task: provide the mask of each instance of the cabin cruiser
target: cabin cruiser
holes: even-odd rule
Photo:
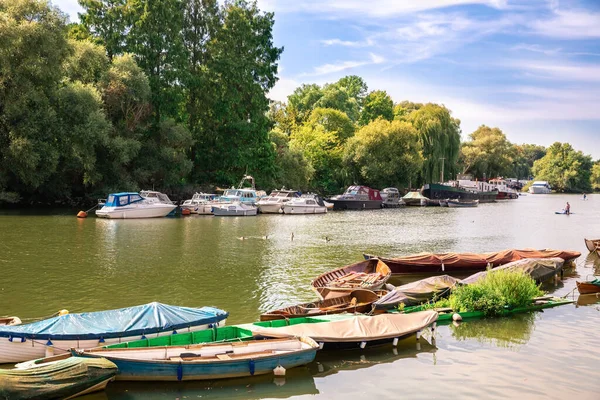
[[[192,213],[197,214],[208,215],[212,214],[212,208],[218,196],[215,194],[209,194],[200,192],[202,193],[195,193],[191,199],[185,200],[183,204],[182,203],[180,207],[182,210],[187,209]]]
[[[176,205],[174,205],[164,193],[144,191],[139,193],[133,192],[128,192],[114,193],[110,194],[100,209],[96,211],[96,215],[101,218],[122,219],[165,217],[176,209]],[[144,198],[143,194],[151,195]],[[159,194],[162,196],[155,195]]]
[[[383,207],[388,208],[393,208],[402,206],[406,205],[401,198],[398,188],[385,188],[380,193],[383,200]]]
[[[297,191],[281,189],[272,191],[270,195],[259,200],[257,203],[258,208],[261,213],[283,213],[282,208],[284,204],[295,198],[300,197]]]
[[[489,181],[490,184],[495,187],[498,192],[496,199],[498,200],[513,199],[517,199],[519,196],[517,191],[513,188],[509,187],[509,182],[501,178],[496,178]]]
[[[322,199],[318,195],[309,193],[305,194],[298,198],[294,198],[287,202],[283,206],[283,214],[323,214],[327,212],[327,207]]]
[[[329,202],[334,203],[334,210],[351,210],[374,209],[378,209],[382,207],[383,201],[379,190],[373,189],[366,186],[355,185],[348,187],[344,194],[335,196],[329,199]]]
[[[216,216],[257,216],[258,209],[255,205],[243,203],[239,201],[231,203],[216,204],[212,206],[212,213]]]
[[[262,198],[266,196],[266,192],[262,190],[256,190],[255,186],[255,182],[253,176],[245,175],[242,179],[237,188],[226,189],[222,195],[219,200],[220,203],[233,203],[238,202],[246,204],[254,205]],[[246,181],[250,182],[251,187],[243,188]]]
[[[530,186],[529,191],[529,193],[534,194],[547,194],[551,193],[551,187],[547,181],[536,181]]]

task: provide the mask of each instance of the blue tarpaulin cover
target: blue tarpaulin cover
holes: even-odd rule
[[[0,327],[0,337],[66,340],[111,338],[142,335],[147,334],[180,329],[199,325],[212,324],[228,318],[228,312],[212,307],[195,308],[175,306],[154,302],[148,304],[113,310],[63,315],[24,325]]]

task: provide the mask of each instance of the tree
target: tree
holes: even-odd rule
[[[500,176],[505,176],[513,172],[514,147],[507,139],[504,133],[498,128],[490,128],[482,124],[478,129],[469,135],[470,141],[463,143],[461,150],[461,156],[463,167],[463,172],[472,174],[477,178],[492,178]]]
[[[74,40],[70,39],[68,42],[72,50],[72,54],[64,62],[65,74],[71,81],[79,81],[83,83],[97,83],[108,68],[109,62],[104,48],[87,40]]]
[[[323,96],[323,91],[317,84],[302,84],[300,87],[296,88],[292,94],[288,96],[288,102],[289,114],[293,116],[297,124],[303,123],[308,117],[312,111],[315,105]]]
[[[585,155],[580,151],[574,150],[570,144],[566,143],[554,142],[547,150],[546,155],[542,158],[534,162],[533,171],[536,180],[548,181],[555,190],[563,192],[589,192],[591,189],[591,182],[592,160],[589,155]]]
[[[363,106],[360,117],[359,122],[362,125],[366,125],[380,117],[386,120],[391,121],[394,117],[393,109],[394,107],[393,101],[389,95],[384,91],[371,91],[366,97],[363,102]]]
[[[457,169],[457,164],[460,148],[460,121],[451,117],[450,111],[446,107],[435,104],[429,103],[408,114],[407,119],[418,131],[424,159],[423,170],[421,175],[423,182],[436,182],[440,179],[441,163],[444,162],[445,170],[444,180],[449,176],[453,176]]]
[[[53,106],[63,71],[62,66],[69,53],[69,47],[65,36],[66,28],[66,16],[46,2],[39,0],[0,0],[0,192],[7,192],[2,197],[6,199],[16,199],[23,195],[32,196],[56,171],[61,154],[55,138],[57,134],[57,117]]]
[[[319,125],[323,126],[326,131],[334,134],[339,142],[341,143],[354,135],[355,128],[353,123],[347,115],[339,110],[327,108],[315,108],[310,115],[306,123],[306,125],[313,127],[313,128]]]
[[[594,163],[591,173],[591,179],[590,177],[592,189],[595,191],[600,191],[600,160],[599,160]]]
[[[541,158],[545,155],[546,151],[545,147],[532,144],[524,144],[520,145],[513,145],[513,150],[514,158],[513,156],[514,176],[517,178],[531,178],[531,170],[535,161]]]
[[[276,171],[272,187],[281,187],[285,186],[291,188],[301,190],[307,190],[314,173],[314,170],[309,163],[304,157],[301,151],[297,149],[290,149],[289,144],[290,139],[287,134],[277,130],[270,131],[270,138],[274,146],[276,157],[275,161]]]
[[[360,106],[359,101],[357,98],[350,96],[350,93],[336,83],[334,84],[325,85],[322,91],[323,95],[314,105],[315,108],[332,108],[344,112],[354,123],[358,120],[360,113]]]
[[[354,171],[354,180],[358,182],[381,188],[389,186],[403,187],[408,186],[415,180],[421,170],[423,162],[421,151],[421,146],[418,140],[418,133],[411,124],[401,121],[388,121],[380,118],[361,128],[352,139],[348,141],[344,156],[346,164]]]
[[[409,121],[408,116],[413,112],[418,110],[423,107],[423,103],[415,103],[407,101],[402,101],[394,106],[393,111],[394,119],[398,120]]]
[[[368,87],[365,81],[361,77],[354,75],[350,75],[342,78],[337,81],[334,85],[343,90],[347,93],[349,97],[357,100],[359,106],[362,106],[362,102],[365,97],[367,93]]]
[[[124,53],[126,46],[126,34],[131,27],[130,24],[131,16],[127,14],[129,9],[128,0],[78,0],[79,5],[86,11],[79,14],[82,28],[74,27],[72,30],[76,38],[85,37],[85,32],[89,32],[93,36],[106,48],[107,56],[111,61],[114,56]]]

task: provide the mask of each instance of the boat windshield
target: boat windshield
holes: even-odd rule
[[[224,197],[240,197],[241,195],[241,191],[233,189],[229,189],[224,192]]]

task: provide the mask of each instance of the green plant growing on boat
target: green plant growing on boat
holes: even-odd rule
[[[456,287],[449,298],[449,302],[452,309],[457,312],[478,311],[482,312],[487,316],[496,316],[501,314],[505,310],[528,306],[533,298],[543,295],[542,291],[532,278],[527,274],[521,271],[500,270],[488,273],[482,280],[470,285]]]

